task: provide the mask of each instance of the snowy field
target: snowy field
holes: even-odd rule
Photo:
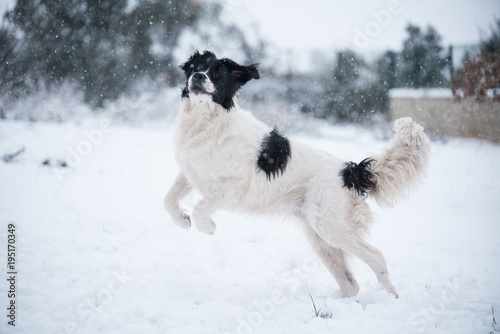
[[[88,120],[75,124],[0,122],[0,157],[14,153],[23,147],[25,151],[10,162],[0,161],[0,254],[2,273],[0,282],[1,333],[117,333],[227,334],[250,333],[286,334],[307,333],[498,333],[500,318],[500,185],[498,174],[500,163],[500,146],[475,140],[455,139],[433,143],[433,152],[428,179],[409,200],[389,210],[382,210],[372,203],[376,219],[369,241],[384,253],[400,299],[395,299],[379,288],[375,276],[363,262],[353,258],[352,268],[361,288],[357,298],[340,299],[338,285],[315,257],[300,229],[292,223],[282,223],[219,212],[214,216],[218,228],[214,237],[201,234],[194,227],[187,232],[174,225],[162,208],[162,199],[178,171],[173,155],[172,129],[162,122],[134,127],[97,120]],[[389,144],[362,128],[325,127],[313,135],[294,135],[300,140],[349,160],[357,161]],[[8,298],[7,240],[9,223],[14,225],[16,238],[15,279],[15,298]],[[15,300],[16,313],[15,328],[7,323],[10,300]],[[189,209],[198,198],[195,194],[184,202]],[[66,161],[70,168],[61,167],[59,161]]]

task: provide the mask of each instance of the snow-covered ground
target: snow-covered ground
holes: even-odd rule
[[[0,157],[25,147],[25,151],[10,163],[0,162],[0,257],[2,272],[0,287],[0,333],[171,333],[175,334],[300,333],[488,333],[500,330],[500,325],[493,326],[493,310],[500,322],[500,188],[498,173],[500,146],[481,141],[457,139],[434,143],[428,179],[409,200],[390,210],[381,210],[372,202],[377,222],[373,225],[370,242],[384,253],[400,299],[395,299],[379,287],[369,267],[353,258],[352,269],[362,289],[356,298],[340,300],[338,287],[331,276],[315,257],[300,229],[291,223],[281,223],[220,212],[215,215],[217,230],[214,236],[203,235],[194,228],[187,232],[174,225],[163,210],[162,199],[178,171],[174,160],[171,128],[163,123],[130,127],[99,119],[75,124],[0,122]],[[300,140],[349,160],[359,160],[389,144],[360,128],[324,127],[315,135],[294,135]],[[16,239],[16,297],[8,298],[7,241],[9,224],[14,224]],[[16,312],[15,328],[7,324],[10,300],[15,300]],[[197,198],[195,194],[184,202],[189,208]],[[72,168],[59,167],[59,160],[67,162]]]

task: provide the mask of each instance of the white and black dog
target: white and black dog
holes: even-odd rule
[[[272,129],[249,113],[239,108],[235,101],[236,92],[251,79],[259,79],[257,64],[242,66],[227,58],[218,59],[213,52],[196,52],[181,67],[188,81],[182,92],[182,101],[175,127],[176,158],[180,171],[163,204],[175,223],[185,229],[190,228],[192,219],[200,232],[213,234],[216,226],[211,217],[214,212],[220,209],[243,213],[254,213],[298,218],[315,252],[334,277],[340,287],[342,297],[355,296],[360,288],[347,266],[346,252],[357,256],[371,268],[384,288],[397,297],[397,293],[390,280],[385,260],[380,251],[367,243],[363,237],[373,219],[371,211],[365,201],[366,196],[373,197],[381,206],[391,206],[398,200],[406,197],[414,184],[423,177],[430,152],[430,143],[421,126],[407,118],[396,120],[394,126],[395,134],[391,146],[378,156],[366,159],[359,163],[347,162],[321,151],[285,137],[276,128]],[[193,207],[192,218],[179,206],[179,201],[194,188],[204,197]]]

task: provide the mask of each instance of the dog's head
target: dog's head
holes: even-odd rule
[[[240,65],[228,58],[217,59],[214,53],[207,51],[200,54],[197,50],[189,59],[189,60],[180,66],[185,73],[187,82],[185,87],[182,91],[182,97],[195,98],[200,100],[209,99],[215,103],[219,104],[229,111],[234,105],[233,99],[238,90],[247,82],[252,79],[259,79],[257,64],[253,64],[246,66]]]

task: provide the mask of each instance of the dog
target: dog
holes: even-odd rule
[[[359,287],[347,264],[347,253],[357,256],[372,269],[382,287],[397,298],[398,294],[390,280],[385,259],[380,251],[366,242],[363,238],[373,220],[372,213],[365,200],[370,197],[383,207],[393,206],[396,202],[407,197],[412,189],[424,176],[430,152],[430,142],[420,125],[408,118],[397,119],[394,124],[395,135],[390,146],[379,155],[365,159],[359,163],[348,162],[287,137],[276,128],[271,128],[238,106],[235,97],[240,88],[249,81],[260,77],[257,64],[241,65],[228,58],[219,59],[210,51],[196,52],[181,67],[186,77],[186,84],[182,91],[181,107],[175,122],[175,155],[180,171],[164,200],[164,206],[176,225],[189,230],[192,220],[200,232],[214,234],[216,226],[211,216],[217,210],[295,218],[299,221],[314,251],[339,284],[341,297],[352,297],[357,295]],[[179,202],[193,189],[199,191],[203,198],[194,205],[191,216],[179,206]]]

